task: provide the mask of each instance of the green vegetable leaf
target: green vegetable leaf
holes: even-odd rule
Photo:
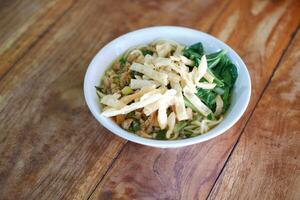
[[[199,43],[194,44],[189,47],[190,48],[185,48],[183,51],[183,55],[190,59],[194,61],[195,65],[195,66],[199,66],[200,61],[202,56],[204,53],[204,51],[202,43],[199,42]]]
[[[220,78],[225,84],[231,88],[232,88],[237,78],[238,74],[236,66],[234,65],[226,55],[224,55],[220,60],[218,64],[212,69],[209,71],[214,74],[215,77]],[[221,85],[217,85],[222,87],[224,87]],[[218,81],[217,78],[216,81]]]
[[[148,55],[146,54],[153,55],[153,52],[149,50],[145,49],[143,49],[141,50],[144,56]]]
[[[230,105],[230,91],[229,87],[226,87],[224,90],[224,94],[221,96],[223,101],[223,113],[225,113],[228,109]]]
[[[231,63],[230,63],[225,67],[224,67],[221,73],[221,77],[222,76],[225,83],[231,88],[232,88],[236,80],[238,75],[237,70],[235,65]]]
[[[139,120],[135,119],[134,118],[133,123],[132,121],[130,128],[129,126],[129,131],[136,132],[140,130],[141,130],[140,124]]]
[[[223,113],[226,112],[230,105],[230,101],[231,91],[233,87],[238,75],[236,66],[234,65],[226,55],[226,50],[220,50],[220,51],[206,55],[207,60],[208,64],[208,70],[207,68],[208,73],[214,77],[214,81],[212,81],[218,85],[212,90],[198,89],[196,94],[204,104],[208,106],[212,111],[215,110],[216,104],[215,99],[217,94],[221,95],[223,102]],[[201,58],[204,53],[203,45],[201,43],[197,43],[183,50],[183,55],[190,59],[194,61],[196,67],[199,65]],[[193,111],[197,112],[197,110],[194,105],[193,105],[184,97],[185,106],[190,107]],[[214,117],[212,114],[209,118],[213,119]],[[201,82],[205,81],[203,78],[199,81]]]
[[[95,86],[96,90],[96,93],[99,99],[100,101],[101,99],[104,95],[102,92],[101,88],[97,86]]]
[[[212,113],[211,113],[206,117],[210,120],[216,120],[215,115]]]
[[[195,58],[194,61],[195,67],[198,67],[200,63],[201,60],[199,58]]]
[[[166,140],[167,139],[166,136],[166,131],[165,130],[161,130],[157,132],[156,133],[156,137],[155,138],[159,140]]]
[[[213,68],[220,62],[226,53],[226,51],[224,50],[220,50],[222,51],[218,51],[218,52],[206,55],[208,66],[208,68],[212,69]]]
[[[231,91],[235,83],[238,76],[237,68],[236,67],[225,54],[224,54],[216,65],[212,68],[210,68],[210,73],[211,73],[217,78],[213,80],[215,81],[213,82],[217,83],[217,87],[213,89],[213,91],[221,95],[221,97],[223,101],[223,113],[225,113],[228,109],[230,105]]]
[[[211,74],[214,78],[213,82],[217,84],[217,86],[222,87],[224,86],[224,84],[222,80],[216,76],[216,75],[213,71],[208,68],[207,70],[209,74]]]
[[[126,59],[123,55],[119,60],[121,68],[122,67],[124,67],[126,63]]]
[[[215,97],[216,99],[216,93],[212,90],[210,90],[199,88],[198,87],[196,95],[199,97],[202,102],[212,110],[215,110],[216,104]]]
[[[201,42],[194,44],[189,47],[189,49],[199,54],[199,55],[203,55],[204,54],[204,50],[203,46]]]

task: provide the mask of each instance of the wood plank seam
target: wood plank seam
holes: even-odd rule
[[[87,199],[89,199],[92,194],[99,184],[103,179],[111,167],[113,162],[117,159],[123,150],[125,146],[124,144],[121,149],[118,153],[112,160],[112,161],[102,177],[101,176],[100,180],[93,189],[91,193],[88,197]],[[28,195],[25,199],[29,199],[32,194],[39,188],[39,186],[43,184],[43,182],[49,177],[45,177],[35,189],[29,194]],[[73,156],[73,153],[77,150],[75,149],[74,149],[67,158],[66,160],[67,160]],[[63,165],[59,168],[58,172],[65,166]],[[78,145],[80,146],[85,141],[80,141],[82,142]],[[52,177],[51,180],[52,181],[55,177]],[[34,196],[33,198],[35,198]],[[96,141],[96,138],[95,139]],[[127,141],[126,142],[127,144]]]
[[[299,68],[300,32],[298,31],[291,45],[274,75],[257,108],[239,143],[214,188],[208,199],[245,199],[299,199],[300,195],[299,191],[300,163],[300,151],[299,147],[300,139],[299,135],[300,127],[298,121],[292,119],[299,119],[300,115],[299,92]],[[273,97],[276,93],[276,98]],[[271,104],[277,106],[270,106]]]
[[[208,199],[212,192],[217,182],[231,157],[236,147],[239,142],[241,137],[245,130],[251,118],[255,111],[258,104],[263,96],[271,81],[274,75],[281,63],[289,48],[294,40],[294,39],[296,35],[299,30],[300,24],[299,24],[295,30],[291,35],[290,39],[287,45],[284,49],[278,61],[273,70],[271,75],[268,80],[259,96],[259,97],[245,124],[245,126],[243,127],[241,132],[236,142],[232,148],[223,166],[213,184],[206,198],[206,200]]]
[[[78,0],[75,0],[73,4],[62,13],[61,13],[59,17],[57,17],[55,21],[46,28],[36,39],[32,44],[30,44],[26,51],[21,55],[20,56],[9,68],[1,77],[0,75],[0,83],[2,80],[19,62],[20,61],[26,56],[31,49],[35,47],[35,46],[55,25],[60,19],[66,15],[71,8],[75,5]]]
[[[94,192],[102,181],[106,175],[110,170],[115,162],[119,157],[125,148],[127,143],[129,142],[127,140],[123,145],[122,147],[115,157],[114,157],[106,170],[103,175],[92,190],[92,191],[89,195],[87,199],[88,200],[89,200]]]

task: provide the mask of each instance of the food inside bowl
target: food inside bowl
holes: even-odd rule
[[[102,115],[111,118],[124,129],[142,137],[163,140],[171,140],[182,139],[197,136],[207,132],[221,122],[225,113],[229,108],[232,89],[238,76],[237,69],[227,56],[225,51],[221,50],[213,53],[206,53],[200,42],[187,47],[174,41],[166,40],[156,40],[149,44],[135,47],[130,49],[114,62],[102,78],[100,86],[96,87],[96,91],[102,105],[103,109]]]

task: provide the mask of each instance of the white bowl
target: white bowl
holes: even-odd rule
[[[115,134],[123,138],[133,142],[154,147],[169,148],[180,147],[202,142],[215,137],[223,133],[236,123],[245,111],[250,99],[251,91],[251,83],[248,71],[244,63],[235,51],[221,41],[212,36],[202,32],[188,28],[171,26],[156,26],[158,27],[153,27],[141,29],[125,34],[115,39],[102,48],[93,59],[87,70],[84,81],[84,91],[85,99],[90,110],[95,117],[102,125]],[[104,74],[105,70],[110,66],[113,61],[131,47],[142,44],[147,44],[158,38],[170,39],[189,46],[197,42],[202,42],[206,52],[214,52],[221,49],[227,50],[227,54],[231,60],[236,65],[238,72],[238,77],[233,90],[231,102],[231,105],[226,114],[223,121],[217,126],[205,134],[196,137],[185,139],[169,141],[162,140],[146,139],[126,131],[120,127],[113,121],[109,118],[105,117],[101,115],[101,107],[94,87],[100,85],[100,80]]]

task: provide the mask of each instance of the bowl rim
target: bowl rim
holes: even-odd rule
[[[250,77],[249,72],[245,64],[238,54],[229,46],[222,41],[211,35],[198,30],[180,26],[153,26],[135,30],[122,35],[112,40],[102,47],[93,58],[88,67],[85,74],[84,81],[83,89],[85,100],[88,106],[90,111],[97,120],[108,130],[124,139],[131,141],[135,143],[141,144],[153,147],[166,148],[170,148],[181,147],[198,143],[203,142],[215,137],[224,133],[234,125],[241,117],[245,111],[250,101],[251,91],[251,81]],[[143,32],[151,30],[185,31],[194,32],[198,34],[202,34],[203,36],[214,40],[229,49],[234,56],[236,61],[237,61],[246,73],[245,75],[247,80],[248,91],[246,95],[246,101],[242,105],[236,117],[231,120],[227,124],[222,130],[216,131],[210,134],[211,130],[214,130],[215,128],[212,129],[206,133],[195,137],[177,140],[162,140],[148,139],[134,134],[123,129],[119,127],[122,130],[114,130],[111,124],[115,122],[105,120],[106,117],[99,115],[93,108],[92,104],[92,100],[90,96],[88,96],[89,79],[90,73],[91,75],[92,66],[96,64],[97,57],[106,49],[126,37],[133,34],[143,34]]]

